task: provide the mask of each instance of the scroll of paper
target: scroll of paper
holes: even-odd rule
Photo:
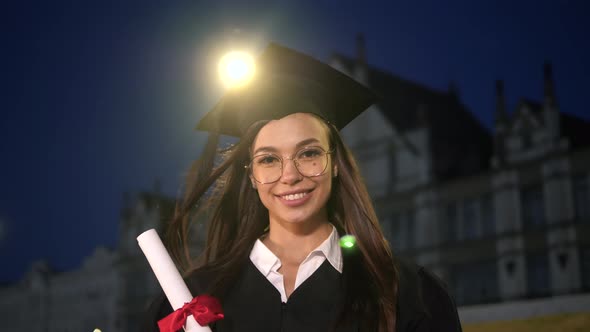
[[[153,228],[139,235],[137,240],[167,298],[174,310],[181,308],[184,304],[190,302],[193,298],[188,288],[169,255],[156,231]],[[185,328],[185,332],[212,332],[208,326],[200,326],[196,321],[193,316],[189,316],[186,321]]]

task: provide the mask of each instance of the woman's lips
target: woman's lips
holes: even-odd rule
[[[291,207],[296,207],[305,204],[310,198],[313,190],[307,190],[309,191],[304,191],[288,193],[281,195],[276,195],[283,204],[288,206]]]

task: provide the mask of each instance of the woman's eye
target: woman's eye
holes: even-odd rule
[[[258,158],[257,157],[256,162],[257,164],[268,165],[278,162],[278,158],[274,156],[262,156]]]
[[[322,151],[318,149],[307,149],[302,151],[298,154],[298,158],[301,159],[306,159],[315,158],[322,155]]]

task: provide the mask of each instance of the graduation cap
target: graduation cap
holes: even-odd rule
[[[303,112],[316,114],[333,124],[340,130],[377,100],[373,92],[348,76],[329,66],[309,56],[279,45],[271,43],[255,62],[256,71],[251,81],[244,85],[229,90],[214,107],[198,122],[197,129],[225,135],[240,137],[250,125],[260,120],[268,120],[279,119],[290,114]]]
[[[214,107],[199,122],[196,129],[210,132],[204,152],[197,166],[197,181],[208,175],[212,167],[219,134],[241,137],[252,124],[261,120],[279,119],[290,114],[299,113],[312,113],[323,118],[340,130],[376,101],[376,95],[365,86],[328,65],[309,56],[272,42],[255,62],[256,71],[252,79],[247,83],[229,90]]]

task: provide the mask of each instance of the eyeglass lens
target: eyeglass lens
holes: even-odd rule
[[[292,159],[297,169],[301,175],[308,177],[318,176],[324,173],[328,163],[328,153],[320,147],[310,147],[299,150],[292,158],[282,158],[275,154],[265,154],[256,156],[252,159],[251,166],[252,175],[257,182],[264,183],[270,183],[278,181],[282,174],[284,159]]]

